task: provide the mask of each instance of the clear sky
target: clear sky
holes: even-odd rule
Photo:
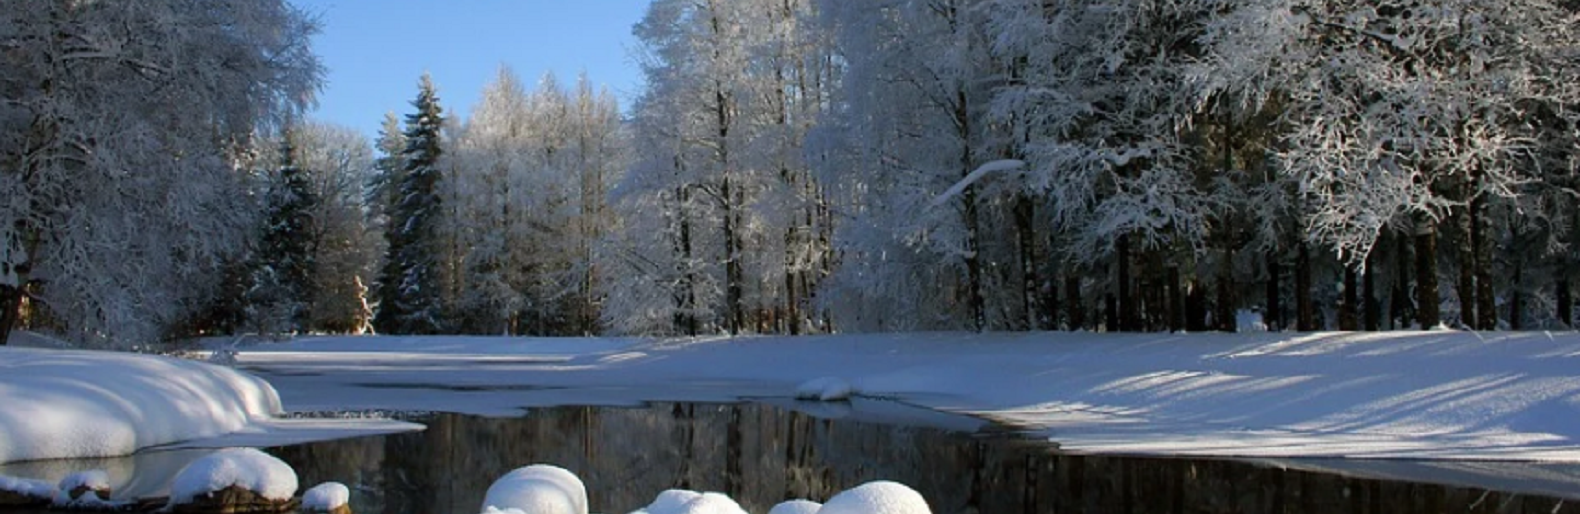
[[[597,86],[606,86],[621,100],[622,108],[641,90],[641,75],[631,56],[635,43],[630,29],[645,13],[648,0],[290,0],[299,7],[320,19],[322,27],[313,44],[327,69],[327,83],[312,118],[349,126],[373,137],[387,111],[402,115],[411,111],[419,77],[425,70],[433,74],[442,104],[450,116],[465,115],[503,62],[530,85],[550,71],[566,86],[571,86],[583,70]]]

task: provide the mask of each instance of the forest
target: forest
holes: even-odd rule
[[[549,74],[530,84],[504,66],[465,117],[450,116],[441,97],[433,77],[416,78],[412,105],[393,107],[377,139],[306,117],[325,72],[311,48],[315,19],[284,0],[18,1],[0,19],[0,337],[13,329],[53,332],[89,346],[122,347],[211,335],[318,333],[573,335],[671,335],[928,331],[1085,331],[1385,330],[1441,327],[1477,330],[1570,329],[1580,244],[1580,1],[1559,0],[654,0],[633,31],[645,86],[628,106],[584,75],[568,85]]]

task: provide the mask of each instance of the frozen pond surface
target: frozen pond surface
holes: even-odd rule
[[[904,482],[921,492],[937,513],[1352,512],[1356,513],[1467,512],[1580,512],[1580,470],[1573,465],[1416,461],[1277,460],[1250,461],[1143,458],[1062,454],[1049,444],[1017,437],[973,418],[945,415],[888,402],[814,403],[777,400],[773,403],[716,404],[656,403],[640,407],[560,407],[532,409],[525,417],[503,418],[453,414],[414,414],[412,419],[429,425],[426,431],[332,441],[269,449],[297,469],[303,489],[327,480],[349,484],[355,512],[394,514],[470,514],[478,512],[486,488],[498,476],[527,463],[550,463],[570,469],[585,480],[594,512],[624,513],[646,504],[660,491],[674,487],[725,492],[758,514],[789,497],[822,501],[844,489],[878,478]],[[180,466],[206,453],[202,450],[146,452],[134,458],[20,463],[0,466],[0,474],[53,478],[91,466],[109,470],[119,496],[155,496]]]

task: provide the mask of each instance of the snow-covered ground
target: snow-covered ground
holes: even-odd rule
[[[315,338],[243,348],[236,362],[273,382],[287,410],[429,410],[517,416],[527,407],[564,404],[619,405],[645,401],[725,401],[757,397],[786,400],[808,379],[835,376],[863,395],[890,398],[943,411],[974,414],[1032,430],[1076,451],[1230,456],[1522,460],[1580,462],[1580,336],[1575,333],[1477,333],[1437,332],[1202,335],[1157,334],[1107,335],[1076,333],[984,334],[951,333],[682,339],[676,340],[484,338]]]
[[[260,445],[416,429],[416,425],[386,420],[294,420],[274,418],[282,409],[278,395],[266,381],[230,368],[182,359],[137,354],[14,347],[0,348],[0,462],[61,458],[107,457],[130,454],[137,450],[175,443],[199,444],[222,437],[231,442],[240,438]]]

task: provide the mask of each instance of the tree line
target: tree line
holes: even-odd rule
[[[333,127],[290,121],[309,101],[322,73],[304,42],[314,27],[285,3],[262,2],[189,12],[172,3],[49,3],[11,13],[0,27],[4,186],[1,289],[7,320],[95,341],[146,340],[196,334],[297,331],[572,335],[856,332],[930,330],[1237,331],[1253,321],[1273,330],[1375,330],[1441,326],[1515,330],[1573,326],[1573,277],[1580,238],[1580,5],[1570,0],[904,0],[655,0],[633,31],[646,84],[626,109],[583,77],[568,88],[549,75],[531,88],[504,68],[466,119],[449,118],[427,77],[404,121],[391,114],[373,144]],[[257,56],[253,66],[218,65],[207,52]],[[184,44],[197,36],[221,38],[235,47]],[[209,32],[159,33],[175,25],[214,28]],[[129,37],[142,22],[159,37]]]

